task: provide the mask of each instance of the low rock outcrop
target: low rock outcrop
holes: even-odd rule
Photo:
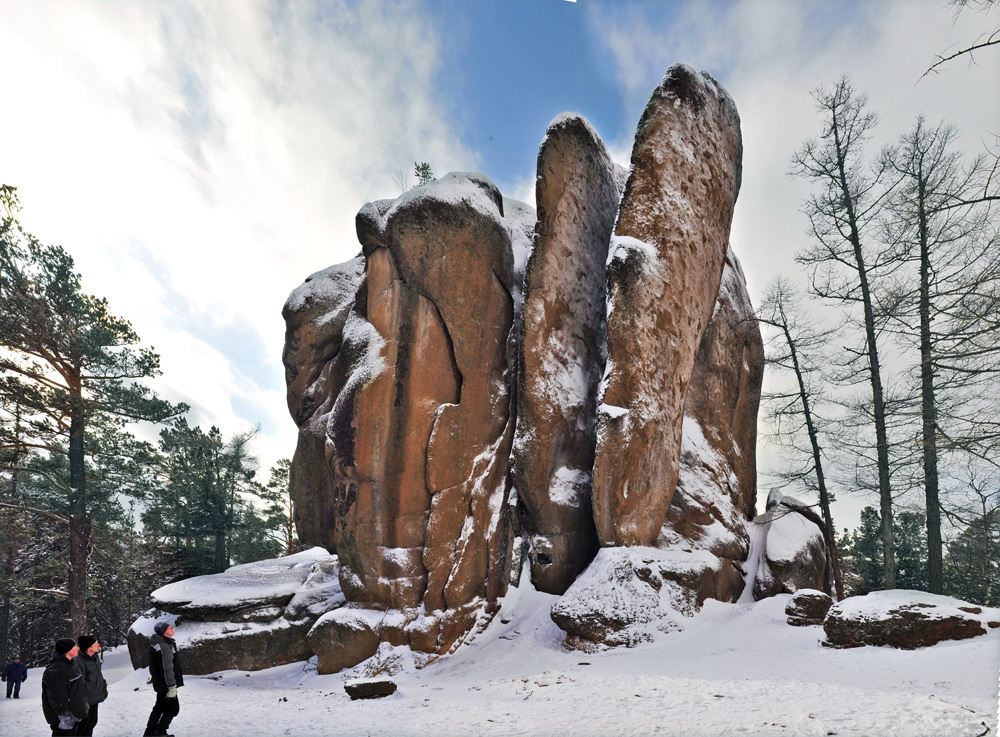
[[[942,641],[967,639],[985,634],[990,621],[1000,620],[1000,610],[984,611],[980,608],[954,598],[908,590],[875,591],[866,595],[844,599],[831,607],[823,623],[826,639],[823,643],[827,647],[848,648],[868,645],[912,649],[930,646]],[[971,609],[980,609],[977,615]]]
[[[800,589],[789,600],[785,608],[788,624],[795,626],[801,626],[822,625],[825,618],[833,603],[832,597],[827,593],[811,589]]]
[[[314,548],[295,555],[232,567],[224,573],[196,577],[162,587],[150,596],[156,608],[135,622],[128,632],[128,646],[133,668],[148,667],[148,641],[156,621],[166,620],[174,624],[179,648],[185,651],[185,672],[200,674],[232,669],[256,670],[310,658],[313,653],[306,637],[319,616],[345,604],[339,583],[337,559],[321,548]]]

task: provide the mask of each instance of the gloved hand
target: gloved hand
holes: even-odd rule
[[[177,698],[177,686],[172,686],[174,687],[169,687],[167,691],[166,698]]]
[[[81,721],[81,720],[69,712],[59,715],[59,730],[72,730],[77,722]]]

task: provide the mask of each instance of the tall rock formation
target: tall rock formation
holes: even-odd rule
[[[742,147],[738,113],[728,94],[711,77],[683,65],[673,65],[654,92],[639,123],[629,175],[618,214],[608,275],[608,361],[598,413],[597,445],[593,478],[593,509],[601,545],[650,545],[658,536],[677,484],[685,400],[699,344],[715,305],[728,244],[731,219],[740,184]]]
[[[727,94],[710,76],[675,64],[657,87],[640,121],[628,175],[611,161],[598,135],[580,115],[562,114],[550,125],[538,154],[537,210],[501,197],[493,183],[477,174],[451,174],[392,199],[366,204],[355,219],[362,255],[312,276],[291,295],[285,307],[288,401],[300,433],[290,481],[302,540],[337,552],[343,604],[317,617],[304,640],[324,673],[355,665],[385,646],[409,645],[415,653],[446,653],[494,612],[526,549],[535,587],[561,596],[552,614],[574,645],[632,644],[680,626],[709,596],[732,602],[746,589],[742,572],[751,541],[746,526],[755,513],[755,441],[764,351],[741,269],[727,242],[740,179],[741,143],[738,112]],[[770,548],[760,551],[761,569],[777,564]]]
[[[306,523],[304,538],[337,549],[343,592],[353,608],[402,612],[389,639],[405,641],[424,653],[445,651],[473,625],[483,605],[495,602],[505,589],[511,532],[506,477],[514,424],[511,384],[514,269],[510,227],[503,217],[503,202],[495,186],[481,175],[452,174],[391,200],[368,204],[357,214],[357,230],[364,254],[364,278],[347,310],[328,314],[326,348],[307,350],[318,322],[299,288],[285,305],[291,346],[286,352],[293,417],[300,421],[300,443],[296,455],[295,490],[318,478],[311,493],[327,497],[313,505],[325,518]],[[312,415],[301,410],[303,372],[316,375]],[[323,356],[331,356],[318,372],[308,361]],[[340,293],[336,305],[348,303]]]
[[[512,483],[525,507],[525,534],[529,537],[532,582],[541,590],[561,595],[593,558],[598,546],[591,505],[591,478],[595,441],[596,393],[604,368],[607,252],[621,191],[620,175],[596,132],[582,116],[565,114],[553,120],[539,149],[536,186],[537,220],[535,246],[526,271],[517,397],[518,421],[512,461]]]

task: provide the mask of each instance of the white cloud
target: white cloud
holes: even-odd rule
[[[0,34],[0,68],[4,68],[4,135],[0,142],[0,179],[19,187],[25,225],[45,242],[61,243],[75,256],[87,290],[108,298],[115,312],[131,320],[142,338],[163,355],[164,376],[157,383],[168,397],[183,398],[196,408],[194,421],[236,431],[260,420],[264,425],[262,443],[283,456],[292,453],[295,429],[285,411],[280,356],[284,328],[279,313],[286,295],[310,273],[355,255],[354,214],[366,200],[399,194],[391,178],[397,167],[408,171],[414,160],[431,160],[439,170],[476,168],[476,155],[463,147],[448,120],[448,108],[435,86],[440,40],[413,3],[291,2],[65,3],[43,0],[30,3],[5,3]],[[246,335],[259,351],[246,366]]]

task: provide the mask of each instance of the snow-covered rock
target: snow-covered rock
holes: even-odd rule
[[[148,640],[157,621],[168,621],[174,625],[178,647],[182,652],[185,672],[197,674],[229,669],[256,670],[309,658],[313,655],[306,635],[320,616],[341,606],[345,603],[339,582],[337,557],[318,547],[290,556],[234,566],[222,573],[195,577],[164,586],[152,593],[153,609],[134,623],[128,632],[128,647],[134,668],[148,666]]]
[[[638,126],[631,158],[631,167],[614,228],[617,246],[608,265],[607,367],[598,403],[626,410],[621,413],[598,412],[596,453],[593,474],[593,500],[596,529],[602,546],[651,545],[659,535],[678,481],[685,402],[700,342],[716,304],[728,246],[731,221],[740,184],[742,148],[739,116],[730,97],[714,79],[680,63],[670,67],[650,98]]]
[[[567,634],[566,645],[586,649],[601,645],[632,646],[652,640],[658,633],[682,630],[686,619],[696,613],[700,605],[697,594],[700,579],[711,574],[718,562],[716,557],[705,551],[662,550],[639,546],[601,548],[590,565],[551,609],[551,618]]]
[[[747,566],[748,589],[756,600],[780,593],[793,593],[804,588],[820,590],[828,594],[832,592],[832,570],[820,520],[807,506],[791,497],[785,496],[750,523],[752,538],[755,542]]]
[[[795,626],[821,625],[833,603],[832,597],[824,592],[811,589],[799,589],[789,600],[785,608],[785,613],[789,624]]]
[[[892,647],[909,650],[933,645],[944,640],[962,640],[986,634],[988,628],[1000,628],[1000,609],[981,607],[950,597],[918,591],[898,589],[872,592],[867,595],[847,598],[834,605],[827,614],[823,624],[827,639],[823,644],[830,647],[849,648],[867,645]]]

